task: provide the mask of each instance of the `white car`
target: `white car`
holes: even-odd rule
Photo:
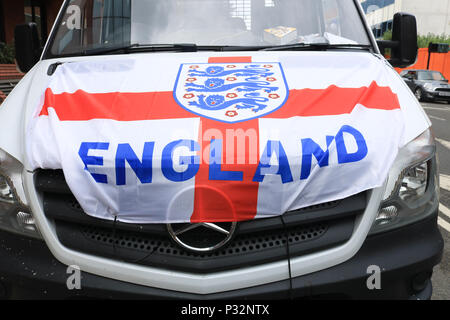
[[[0,292],[5,298],[38,297],[70,298],[74,296],[207,299],[272,298],[373,298],[430,299],[432,291],[431,278],[433,267],[439,263],[444,245],[437,226],[439,200],[436,149],[430,122],[412,93],[392,66],[405,67],[414,63],[417,56],[416,19],[402,12],[394,16],[393,41],[375,41],[358,0],[229,0],[121,0],[115,1],[65,0],[44,50],[40,47],[35,23],[16,27],[16,59],[21,70],[28,73],[0,107]],[[381,54],[387,47],[392,50],[390,62]],[[77,269],[82,273],[82,280],[71,277]]]

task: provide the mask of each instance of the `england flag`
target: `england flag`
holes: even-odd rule
[[[248,56],[209,56],[205,53],[181,54],[152,54],[80,59],[74,62],[67,61],[57,68],[28,127],[27,159],[33,169],[62,169],[69,187],[87,214],[98,218],[133,223],[228,222],[276,216],[294,210],[320,203],[341,199],[383,185],[399,149],[426,130],[430,123],[398,76],[382,59],[366,53],[308,52],[258,52]]]

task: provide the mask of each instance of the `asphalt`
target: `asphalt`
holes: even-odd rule
[[[441,192],[441,196],[440,201],[441,205],[440,220],[440,229],[445,242],[443,259],[440,265],[435,267],[432,280],[433,284],[433,300],[450,300],[450,105],[444,102],[440,103],[422,103],[422,106],[429,117],[433,124],[433,131],[437,141],[438,155],[440,164]]]

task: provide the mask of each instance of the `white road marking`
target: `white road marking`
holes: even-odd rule
[[[449,232],[450,232],[450,223],[449,223],[440,217],[438,217],[438,224],[443,228]]]
[[[447,221],[440,217],[438,217],[438,223],[441,227],[450,232],[450,223],[447,222]],[[439,207],[440,212],[447,217],[450,218],[450,209],[441,203]]]
[[[436,138],[436,142],[437,141],[445,147],[450,150],[450,142],[442,139]]]
[[[448,121],[446,119],[440,118],[435,116],[429,115],[429,118],[442,121]]]
[[[427,110],[443,111],[450,111],[450,108],[445,107],[441,108],[431,107],[427,107],[423,106],[424,109]]]
[[[440,188],[444,189],[448,191],[450,191],[450,176],[444,174],[440,174]]]
[[[446,206],[441,203],[439,207],[440,212],[449,218],[450,218],[450,209],[446,207]]]

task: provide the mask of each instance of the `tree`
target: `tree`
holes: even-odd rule
[[[15,63],[15,53],[14,46],[5,44],[4,43],[0,43],[0,64],[11,64]]]

